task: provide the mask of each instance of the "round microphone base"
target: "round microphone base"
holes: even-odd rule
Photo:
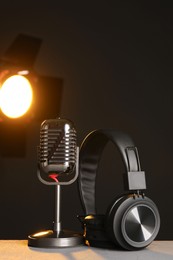
[[[45,248],[55,248],[72,247],[77,246],[83,244],[83,237],[81,234],[73,232],[74,231],[63,230],[59,232],[56,232],[52,230],[48,230],[33,234],[28,236],[28,246],[32,247]]]

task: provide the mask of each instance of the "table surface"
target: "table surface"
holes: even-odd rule
[[[154,241],[146,248],[142,250],[138,251],[130,251],[112,250],[93,248],[85,246],[80,246],[68,248],[50,249],[28,247],[27,240],[0,240],[0,259],[3,260],[14,260],[12,259],[21,260],[19,259],[25,260],[30,259],[28,260],[37,259],[42,260],[47,259],[51,260],[54,259],[65,260],[69,259],[73,260],[77,259],[86,260],[102,260],[104,259],[123,260],[166,260],[170,259],[173,260],[173,241]]]

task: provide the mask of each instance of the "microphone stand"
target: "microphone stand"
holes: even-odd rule
[[[55,216],[54,227],[54,231],[57,232],[57,236],[61,231],[61,222],[60,218],[61,214],[60,216],[61,211],[60,211],[61,209],[60,208],[61,192],[60,194],[61,189],[60,185],[56,185],[55,188]]]
[[[61,205],[61,185],[67,185],[72,183],[77,179],[78,175],[78,169],[79,153],[79,149],[77,146],[77,157],[76,164],[75,175],[72,180],[68,181],[69,182],[64,182],[53,184],[44,180],[41,176],[39,171],[36,173],[38,173],[38,177],[42,183],[49,185],[56,185],[55,188],[55,217],[54,221],[53,230],[47,230],[36,233],[28,236],[28,246],[34,247],[45,248],[51,248],[70,247],[77,246],[81,244],[83,244],[83,236],[80,234],[76,232],[69,230],[62,230],[61,227],[60,213]]]

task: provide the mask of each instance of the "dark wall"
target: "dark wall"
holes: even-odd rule
[[[64,87],[61,111],[61,116],[71,119],[75,123],[78,134],[78,141],[79,145],[88,132],[97,128],[112,128],[129,133],[134,140],[139,151],[142,168],[146,173],[148,188],[146,194],[155,201],[159,209],[162,223],[158,239],[173,239],[173,227],[172,222],[173,212],[171,200],[173,178],[172,165],[173,156],[172,121],[173,112],[172,103],[173,95],[172,52],[173,40],[172,31],[173,27],[172,8],[164,8],[158,4],[154,8],[141,6],[131,7],[128,1],[121,6],[117,6],[114,1],[91,1],[83,3],[71,1],[31,1],[27,2],[19,1],[6,1],[1,3],[0,28],[0,54],[2,54],[19,33],[24,33],[44,39],[35,66],[35,70],[46,75],[63,78]],[[36,175],[36,147],[39,141],[39,122],[31,122],[27,127],[26,156],[17,158],[0,157],[0,181],[1,185],[0,194],[1,211],[0,218],[0,238],[15,239],[27,238],[28,234],[51,226],[54,214],[54,189],[40,183]],[[110,144],[105,151],[98,178],[97,195],[98,211],[103,213],[113,197],[123,191],[122,180],[123,165],[116,150]],[[82,213],[77,187],[77,182],[62,189],[62,211],[63,227],[81,229],[75,215]]]

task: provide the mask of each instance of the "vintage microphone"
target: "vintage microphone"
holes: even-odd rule
[[[66,119],[57,118],[59,119],[51,119],[43,121],[40,128],[40,145],[38,148],[38,177],[41,182],[47,185],[55,185],[55,217],[54,221],[53,230],[47,230],[36,233],[28,236],[28,246],[35,247],[49,248],[66,247],[76,246],[82,243],[83,239],[82,235],[77,233],[73,231],[66,230],[62,230],[61,226],[60,211],[60,191],[61,185],[68,185],[72,183],[77,179],[78,175],[79,147],[77,147],[77,142],[76,131],[72,122]]]

